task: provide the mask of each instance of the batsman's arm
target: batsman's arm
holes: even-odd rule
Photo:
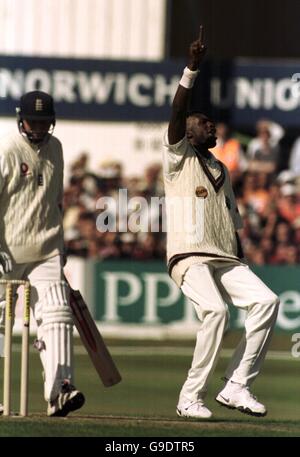
[[[62,144],[58,141],[57,148],[57,152],[56,150],[57,155],[59,158],[60,165],[56,171],[59,175],[58,179],[57,200],[57,205],[63,216],[63,208],[64,188],[64,160]]]
[[[10,255],[10,254],[3,250],[2,251],[2,247],[0,244],[0,277],[5,274],[11,272],[13,267],[12,264],[12,259]],[[6,154],[1,154],[1,144],[0,146],[0,194],[1,194],[6,184],[9,173],[7,164],[6,159]]]
[[[203,41],[203,26],[200,26],[199,38],[190,45],[189,52],[189,58],[188,63],[184,71],[172,103],[172,109],[171,116],[168,128],[168,140],[171,145],[178,143],[185,135],[186,125],[186,118],[191,90],[199,71],[199,66],[203,59],[206,52],[206,47]]]

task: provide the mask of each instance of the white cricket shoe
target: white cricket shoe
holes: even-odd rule
[[[207,419],[211,417],[212,416],[212,412],[205,406],[202,400],[198,400],[193,402],[188,402],[180,404],[177,405],[177,409],[176,411],[178,416],[189,418],[202,419]]]
[[[216,400],[218,403],[230,409],[238,409],[240,412],[258,417],[267,415],[266,407],[263,404],[258,402],[255,396],[250,392],[248,387],[231,381],[228,381],[222,391],[217,395]]]
[[[4,409],[4,407],[1,403],[0,405],[0,415],[3,415]]]
[[[52,417],[64,417],[71,412],[81,408],[85,402],[85,398],[83,394],[74,387],[70,382],[66,380],[62,385],[61,390],[59,394],[55,400],[48,403],[47,416]]]

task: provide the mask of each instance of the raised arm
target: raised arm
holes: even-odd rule
[[[172,104],[172,111],[168,129],[168,139],[170,144],[175,144],[181,140],[184,137],[186,128],[186,117],[191,90],[199,71],[199,66],[203,59],[206,52],[206,47],[203,42],[203,27],[201,24],[200,29],[199,38],[190,45],[189,52],[189,57],[187,66],[184,70],[183,75],[181,79]]]

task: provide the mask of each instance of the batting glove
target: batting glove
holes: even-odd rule
[[[12,271],[12,260],[10,256],[10,255],[3,251],[0,251],[0,276],[1,276]]]

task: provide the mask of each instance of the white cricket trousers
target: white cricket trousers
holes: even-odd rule
[[[39,354],[41,359],[44,370],[44,396],[46,401],[52,400],[56,398],[60,389],[62,380],[68,379],[73,383],[73,342],[72,333],[73,327],[72,314],[68,303],[67,296],[64,286],[64,276],[61,256],[57,255],[43,261],[24,264],[15,264],[12,272],[4,276],[4,279],[28,279],[31,284],[31,297],[30,304],[34,318],[37,324],[37,335],[41,345],[43,341],[45,346],[41,346]],[[5,286],[0,285],[0,333],[4,333],[5,313]],[[17,297],[15,295],[14,306]]]
[[[12,272],[3,276],[3,279],[26,279],[30,281],[31,285],[31,296],[30,305],[35,319],[38,325],[42,318],[43,300],[46,292],[49,286],[52,282],[60,281],[64,279],[62,260],[60,255],[55,256],[40,262],[33,262],[25,264],[14,264]],[[5,286],[0,284],[0,331],[4,332],[5,310]]]
[[[223,261],[211,261],[207,263],[198,263],[191,266],[186,272],[181,288],[185,296],[191,300],[201,323],[201,327],[197,334],[197,338],[191,367],[186,380],[180,392],[179,402],[194,401],[205,398],[208,383],[217,362],[222,343],[223,335],[228,322],[228,308],[226,303],[230,303],[239,308],[247,310],[247,314],[245,322],[245,332],[233,355],[225,374],[226,378],[238,383],[249,386],[258,374],[265,357],[277,316],[279,301],[278,297],[253,273],[247,265]]]

